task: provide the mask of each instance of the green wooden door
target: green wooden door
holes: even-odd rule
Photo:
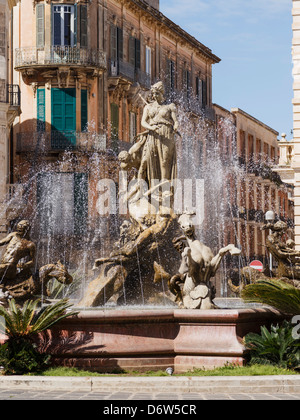
[[[51,90],[51,113],[52,133],[51,140],[52,148],[63,149],[70,147],[74,147],[76,143],[76,90],[75,88],[69,89],[63,89],[55,88]]]

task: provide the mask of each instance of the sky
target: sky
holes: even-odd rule
[[[229,110],[233,108],[239,108],[276,130],[281,138],[281,133],[286,133],[288,140],[292,139],[293,119],[293,113],[292,100],[293,96],[292,57],[291,53],[292,43],[292,0],[160,0],[160,11],[169,18],[209,48],[223,61],[213,66],[213,102]]]

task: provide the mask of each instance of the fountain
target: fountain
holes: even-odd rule
[[[300,289],[300,252],[294,249],[295,244],[293,240],[287,238],[287,233],[288,227],[286,223],[282,221],[273,221],[265,224],[261,229],[270,231],[266,241],[266,246],[268,251],[272,256],[277,264],[277,267],[270,270],[270,268],[265,269],[261,272],[250,267],[244,267],[241,271],[241,278],[240,283],[236,285],[229,279],[229,287],[236,295],[241,295],[245,287],[249,284],[255,283],[261,280],[272,279],[282,281],[293,286],[298,289]]]
[[[35,178],[39,192],[50,191],[48,198],[37,197],[38,211],[34,220],[38,237],[49,238],[46,244],[39,238],[37,246],[29,239],[29,223],[18,224],[18,229],[26,229],[9,235],[0,244],[7,246],[0,268],[3,303],[10,296],[19,296],[20,300],[41,293],[44,301],[50,298],[45,286],[54,277],[68,288],[75,283],[76,273],[66,270],[68,257],[73,254],[73,260],[82,267],[83,278],[74,299],[75,306],[80,309],[79,315],[64,320],[40,337],[39,345],[52,354],[55,362],[103,371],[119,368],[144,370],[165,368],[171,366],[178,372],[199,367],[221,366],[227,363],[243,363],[245,350],[241,340],[247,332],[254,331],[278,318],[278,314],[269,309],[219,309],[214,301],[216,292],[213,280],[221,266],[225,255],[240,257],[241,250],[232,243],[224,247],[208,246],[201,237],[199,227],[203,221],[203,214],[199,214],[203,201],[210,197],[212,203],[209,220],[204,224],[210,230],[201,234],[214,239],[214,230],[223,228],[222,223],[216,228],[213,216],[219,196],[215,189],[223,187],[218,183],[216,158],[211,150],[215,178],[208,183],[208,194],[196,196],[196,206],[192,209],[186,207],[186,198],[193,195],[193,188],[187,193],[189,184],[181,180],[196,180],[205,173],[193,157],[193,142],[186,140],[186,131],[192,128],[182,123],[182,113],[178,113],[176,106],[165,101],[163,84],[159,82],[151,87],[151,96],[144,108],[142,124],[145,131],[136,137],[136,141],[128,151],[121,152],[118,156],[121,173],[130,174],[130,182],[125,191],[120,188],[120,205],[125,206],[124,219],[118,236],[111,235],[115,240],[110,253],[107,246],[99,247],[99,230],[90,228],[83,221],[86,208],[79,209],[74,201],[68,199],[71,190],[78,196],[90,193],[90,201],[97,201],[88,189],[85,174],[72,174],[70,169],[87,166],[93,182],[101,178],[98,168],[108,165],[105,158],[96,153],[91,156],[88,164],[68,152],[57,164],[62,174],[57,176],[54,168],[31,174],[30,185]],[[56,244],[53,238],[59,220],[67,239],[71,233],[87,233],[88,240],[67,242],[62,235]],[[35,256],[40,252],[47,264],[38,269],[39,263]],[[65,257],[54,266],[50,261],[56,255]],[[105,195],[111,185],[108,181],[102,202],[112,197]],[[178,159],[178,137],[183,158]],[[12,264],[9,259],[10,250],[16,254]],[[109,170],[112,174],[116,169],[112,160]],[[63,190],[64,201],[56,203]],[[186,129],[184,133],[178,131],[180,126]],[[65,217],[70,213],[76,218]],[[56,188],[62,189],[58,195]]]

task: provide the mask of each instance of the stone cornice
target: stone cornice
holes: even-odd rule
[[[253,121],[261,126],[271,132],[275,135],[278,136],[279,134],[277,131],[272,128],[268,126],[264,123],[254,117],[242,110],[238,108],[232,108],[231,111],[231,113],[236,114],[240,114]]]
[[[158,10],[147,3],[143,0],[122,0],[122,3],[130,7],[145,13],[159,26],[161,30],[165,30],[172,33],[179,38],[183,40],[198,51],[202,55],[207,59],[213,63],[219,63],[221,59],[212,53],[211,49],[207,47],[168,18]]]

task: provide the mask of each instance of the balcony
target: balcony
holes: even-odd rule
[[[77,47],[65,46],[47,46],[43,48],[29,47],[16,48],[15,53],[15,69],[21,72],[25,81],[29,84],[36,81],[37,77],[43,76],[45,69],[49,77],[49,71],[59,68],[72,68],[72,70],[80,69],[80,71],[84,71],[88,76],[92,76],[96,73],[105,71],[107,66],[106,59],[106,54],[101,50]]]
[[[0,101],[6,103],[8,106],[7,112],[7,116],[8,120],[7,121],[9,127],[13,122],[16,117],[20,115],[21,111],[20,107],[21,101],[21,95],[19,85],[13,84],[7,84],[6,87],[6,91],[4,88],[3,90]]]
[[[21,94],[20,90],[19,85],[13,84],[8,84],[7,87],[7,103],[12,107],[20,107],[21,101]]]
[[[76,132],[72,131],[64,132],[59,131],[39,132],[28,132],[18,133],[17,136],[16,152],[20,154],[25,153],[43,154],[64,152],[62,151],[69,150],[83,152],[97,152],[106,150],[106,135],[84,132]]]
[[[150,89],[151,85],[151,76],[147,73],[137,68],[131,64],[125,61],[121,60],[110,60],[108,71],[108,75],[110,79],[110,83],[111,87],[115,87],[120,84],[128,85],[128,90],[132,84],[136,82],[144,88]]]
[[[118,61],[110,60],[109,71],[109,77],[116,78],[123,78],[129,81],[134,82],[135,80],[135,67],[129,63],[122,60],[116,60]]]

